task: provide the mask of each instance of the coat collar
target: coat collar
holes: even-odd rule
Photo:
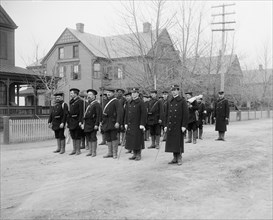
[[[178,94],[178,96],[174,98],[173,96],[171,100],[171,101],[175,100],[178,101],[178,102],[182,100],[182,99]]]

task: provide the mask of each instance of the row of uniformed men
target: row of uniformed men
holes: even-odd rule
[[[96,99],[97,91],[91,89],[87,90],[88,98],[88,104],[85,110],[83,100],[79,98],[79,90],[74,88],[70,90],[71,99],[69,103],[70,107],[69,112],[67,104],[63,102],[63,93],[55,93],[56,103],[51,112],[48,122],[50,126],[54,131],[58,146],[56,152],[65,153],[65,138],[64,134],[65,124],[67,122],[70,133],[73,143],[73,150],[69,155],[80,154],[81,135],[84,130],[87,141],[88,147],[90,151],[87,156],[96,156],[97,142],[97,133],[100,124],[108,146],[108,153],[103,157],[107,158],[110,157],[117,158],[118,144],[118,132],[125,131],[125,148],[129,150],[133,151],[133,156],[128,159],[141,160],[141,150],[144,149],[144,133],[149,128],[152,139],[152,144],[149,148],[159,148],[160,126],[164,127],[164,131],[167,137],[165,152],[173,152],[173,159],[170,163],[182,164],[182,154],[184,151],[184,145],[183,134],[188,126],[189,116],[189,107],[185,99],[179,96],[179,86],[173,85],[171,88],[172,94],[171,98],[167,99],[168,94],[167,90],[163,92],[163,101],[156,99],[157,91],[151,91],[151,101],[144,100],[147,96],[143,96],[144,101],[139,98],[139,90],[135,87],[129,92],[123,94],[124,91],[120,90],[120,95],[115,97],[115,90],[111,88],[106,88],[107,101],[103,102],[101,106]],[[124,94],[127,100],[121,98]]]

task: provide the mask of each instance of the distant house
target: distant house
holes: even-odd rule
[[[243,71],[243,85],[245,96],[245,98],[247,102],[247,107],[256,107],[261,105],[268,106],[272,106],[273,78],[273,69],[264,69],[262,65],[260,64],[258,68],[256,69],[247,70]]]
[[[154,81],[152,72],[156,69],[158,78],[156,81],[164,83],[164,79],[159,77],[162,75],[170,74],[173,60],[179,60],[178,54],[174,47],[169,35],[166,29],[160,30],[158,34],[151,29],[151,25],[147,22],[143,24],[143,32],[105,37],[98,36],[84,32],[84,24],[80,23],[76,24],[76,29],[66,28],[46,55],[41,62],[41,66],[45,66],[47,74],[61,78],[58,85],[58,89],[64,91],[67,102],[69,89],[75,87],[84,90],[91,88],[98,90],[109,85],[116,87],[126,88],[136,86],[146,89],[153,86]],[[158,62],[153,64],[154,59],[156,54]]]
[[[224,73],[225,82],[224,86],[225,94],[231,98],[229,99],[237,99],[240,95],[240,89],[243,77],[243,75],[238,57],[235,55],[226,55],[222,58],[222,62],[220,59],[220,56],[206,57],[200,57],[189,59],[187,59],[185,64],[184,64],[187,74],[191,76],[192,80],[188,83],[189,89],[193,90],[198,94],[202,94],[210,96],[215,96],[220,89],[221,81],[221,74]]]
[[[39,110],[37,103],[37,90],[42,87],[43,84],[39,78],[33,72],[23,68],[15,66],[15,48],[14,39],[15,29],[17,29],[17,26],[0,4],[0,116],[25,117],[32,117],[38,114],[42,114],[42,109]],[[20,88],[24,85],[28,85],[33,87],[33,100],[30,106],[20,106]]]

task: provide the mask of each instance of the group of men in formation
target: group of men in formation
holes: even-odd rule
[[[172,85],[169,91],[163,91],[161,97],[158,97],[157,91],[153,90],[148,94],[141,94],[138,88],[133,88],[127,91],[120,89],[106,88],[101,96],[100,103],[97,99],[98,92],[93,89],[87,89],[87,99],[79,97],[79,89],[75,88],[70,89],[70,97],[69,106],[64,102],[63,93],[59,92],[54,94],[55,98],[55,104],[52,108],[48,122],[51,129],[54,130],[57,141],[57,150],[53,153],[65,153],[66,138],[64,134],[66,126],[68,128],[73,144],[73,149],[70,155],[77,155],[81,154],[81,148],[82,138],[86,137],[86,149],[90,151],[86,156],[96,157],[97,153],[97,133],[99,129],[102,134],[102,144],[107,144],[108,148],[108,152],[103,158],[118,158],[118,145],[125,146],[129,153],[134,154],[128,159],[137,161],[141,160],[141,153],[145,146],[145,141],[151,136],[151,144],[148,148],[160,149],[160,137],[165,143],[165,152],[169,152],[173,153],[173,159],[168,163],[182,165],[182,153],[184,153],[184,139],[187,135],[187,143],[197,144],[197,138],[202,139],[203,129],[203,124],[207,113],[202,99],[203,95],[193,96],[191,92],[185,93],[186,97],[180,96],[180,89],[178,85]],[[224,97],[224,92],[219,92],[219,98],[215,103],[212,117],[215,119],[215,130],[219,132],[219,137],[215,140],[224,141],[224,136],[229,118],[229,107],[228,102]]]

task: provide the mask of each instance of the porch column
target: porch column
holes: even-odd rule
[[[9,117],[10,113],[10,106],[9,102],[10,98],[10,88],[9,90],[10,86],[10,80],[8,76],[7,81],[7,114]]]

